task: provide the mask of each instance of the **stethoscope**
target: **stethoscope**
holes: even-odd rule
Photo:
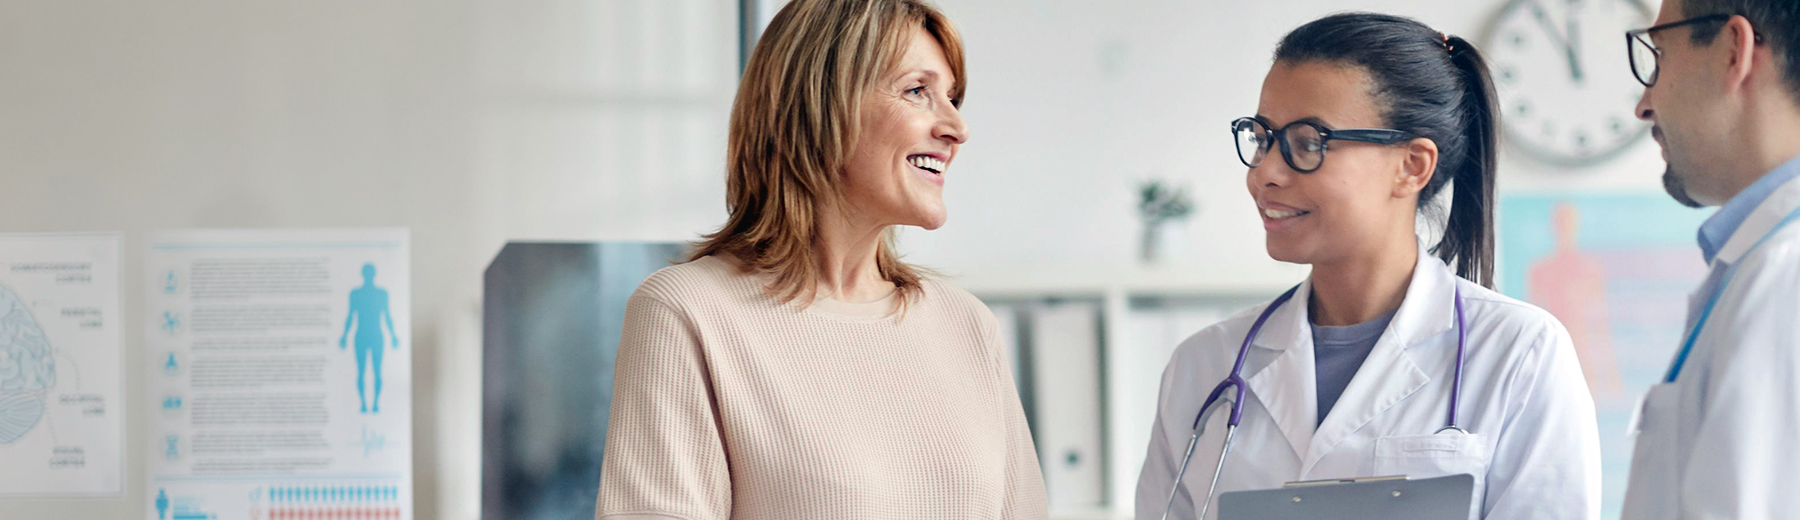
[[[1283,293],[1266,308],[1253,323],[1243,342],[1231,371],[1210,393],[1196,417],[1192,434],[1166,504],[1162,519],[1167,520],[1200,436],[1204,433],[1202,428],[1205,420],[1229,387],[1235,393],[1229,401],[1230,412],[1225,438],[1205,500],[1201,502],[1198,519],[1205,519],[1222,471],[1224,461],[1232,445],[1234,434],[1241,420],[1246,383],[1241,374],[1249,350],[1256,336],[1275,310],[1292,298],[1300,287],[1296,286]],[[1457,424],[1467,333],[1459,287],[1454,294],[1454,305],[1458,334],[1456,362],[1446,422],[1445,426],[1434,433],[1453,431],[1464,434],[1469,433]]]

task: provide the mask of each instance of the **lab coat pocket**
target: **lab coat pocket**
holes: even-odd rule
[[[1485,482],[1485,474],[1490,461],[1489,443],[1486,434],[1446,432],[1436,434],[1382,437],[1376,441],[1374,476],[1403,475],[1413,479],[1437,477],[1458,474],[1468,474],[1474,477],[1473,510],[1480,511]]]
[[[1679,392],[1673,383],[1653,385],[1632,417],[1630,434],[1634,437],[1633,455],[1623,513],[1625,518],[1651,519],[1676,518],[1677,508],[1676,433],[1674,429]]]

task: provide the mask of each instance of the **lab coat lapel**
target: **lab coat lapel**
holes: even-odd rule
[[[1303,459],[1312,440],[1317,414],[1315,369],[1308,315],[1310,280],[1301,284],[1292,298],[1273,313],[1253,342],[1255,348],[1275,351],[1275,358],[1253,374],[1245,374],[1251,396],[1263,405],[1298,458]]]
[[[1415,361],[1407,350],[1446,332],[1455,333],[1454,299],[1456,279],[1443,262],[1428,253],[1421,244],[1414,272],[1401,306],[1324,421],[1320,424],[1303,458],[1302,479],[1333,448],[1381,414],[1412,394],[1432,379]],[[1419,433],[1429,433],[1435,430],[1434,426]],[[1453,338],[1447,348],[1456,348]]]

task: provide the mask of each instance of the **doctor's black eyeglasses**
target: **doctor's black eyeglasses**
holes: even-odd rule
[[[1692,18],[1627,32],[1626,37],[1629,61],[1636,79],[1647,88],[1655,85],[1660,73],[1659,60],[1661,51],[1651,42],[1650,35],[1656,32],[1685,26],[1728,21],[1735,15],[1721,13]],[[1762,33],[1755,33],[1754,42],[1759,45],[1765,42]]]
[[[1311,121],[1297,121],[1279,129],[1271,129],[1261,118],[1245,117],[1232,121],[1231,127],[1240,161],[1248,167],[1255,168],[1261,163],[1275,143],[1279,142],[1282,157],[1295,172],[1310,173],[1322,167],[1326,153],[1330,147],[1328,143],[1334,140],[1361,142],[1389,145],[1413,139],[1418,137],[1406,131],[1387,129],[1332,129]]]

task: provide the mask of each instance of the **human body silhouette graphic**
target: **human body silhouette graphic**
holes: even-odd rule
[[[393,324],[388,292],[374,284],[376,269],[372,263],[366,263],[362,268],[363,284],[350,292],[349,307],[344,332],[340,340],[340,349],[346,349],[353,326],[355,330],[355,353],[358,366],[357,385],[363,413],[379,413],[378,403],[382,384],[381,367],[384,343],[381,324],[385,322],[393,349],[399,349],[400,341]],[[365,372],[373,376],[373,398],[365,390]]]
[[[1556,248],[1529,268],[1528,300],[1541,306],[1564,324],[1574,342],[1576,355],[1594,399],[1604,402],[1624,397],[1623,385],[1611,343],[1612,338],[1607,310],[1607,270],[1598,257],[1581,249],[1578,237],[1580,222],[1578,208],[1568,203],[1561,203],[1554,208],[1552,227],[1556,240]]]

